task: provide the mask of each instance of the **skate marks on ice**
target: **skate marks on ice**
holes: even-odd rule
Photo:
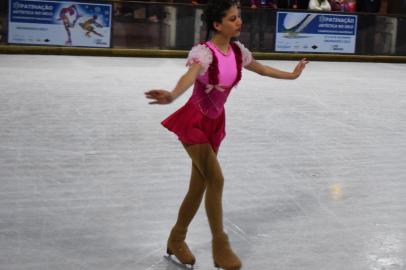
[[[162,87],[171,87],[176,77],[184,71],[183,59],[165,59],[0,55],[0,76],[4,90],[0,91],[0,107],[4,112],[0,117],[0,255],[1,269],[60,270],[181,270],[186,268],[163,257],[167,230],[172,223],[185,189],[189,174],[189,158],[176,139],[159,125],[159,120],[170,114],[188,98],[190,91],[174,104],[157,108],[148,105],[142,97],[144,89],[163,83]],[[405,270],[406,224],[405,198],[406,158],[406,93],[400,89],[405,82],[406,65],[313,62],[303,77],[294,81],[272,80],[248,73],[227,103],[229,136],[224,142],[221,158],[228,185],[225,189],[225,225],[237,254],[241,254],[245,269],[322,270],[353,270],[366,269]],[[213,270],[205,212],[201,208],[191,228],[197,262],[193,269]],[[288,61],[265,62],[283,68],[289,68],[295,63]],[[19,80],[24,75],[28,80]]]

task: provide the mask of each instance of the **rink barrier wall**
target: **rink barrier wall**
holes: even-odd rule
[[[136,57],[167,58],[186,58],[188,51],[184,50],[173,50],[151,49],[120,49],[116,48],[112,49],[94,48],[83,48],[61,47],[37,46],[5,45],[0,45],[0,54],[28,54],[51,55],[65,55],[88,56]],[[400,63],[406,63],[406,56],[393,56],[371,55],[354,55],[332,54],[311,54],[289,53],[275,53],[253,52],[254,57],[259,60],[296,60],[304,58],[314,61],[329,61],[352,62],[377,62]]]

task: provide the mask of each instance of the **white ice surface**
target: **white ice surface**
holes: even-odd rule
[[[0,270],[127,270],[182,269],[163,258],[168,233],[176,218],[178,208],[187,188],[190,170],[190,160],[175,136],[161,126],[159,122],[181,106],[191,94],[190,90],[172,104],[165,106],[149,106],[142,93],[151,88],[171,89],[185,70],[183,59],[110,58],[97,57],[0,55]],[[227,136],[220,149],[219,157],[225,178],[224,205],[224,223],[236,253],[242,258],[244,269],[313,270],[405,270],[406,264],[406,64],[311,62],[298,81],[268,79],[244,70],[242,83],[232,93],[226,105],[227,117]],[[197,257],[196,269],[213,269],[209,228],[203,207],[190,226],[188,244]],[[287,61],[261,61],[278,68],[292,71],[296,63]]]

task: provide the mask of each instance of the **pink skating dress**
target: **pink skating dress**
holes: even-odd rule
[[[214,151],[218,151],[220,145],[226,134],[225,129],[225,116],[224,105],[231,90],[241,79],[241,69],[249,64],[252,60],[252,54],[239,42],[232,42],[227,53],[223,54],[211,41],[194,46],[189,53],[186,66],[190,66],[194,63],[198,63],[203,67],[195,82],[192,95],[185,105],[161,122],[162,125],[177,135],[179,140],[185,144],[200,144],[209,143],[212,147]]]

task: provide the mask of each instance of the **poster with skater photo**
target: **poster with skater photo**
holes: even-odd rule
[[[47,45],[76,46],[79,47],[110,47],[112,4],[98,4],[78,2],[52,1],[18,0],[9,0],[9,25],[8,42],[20,44]]]
[[[290,52],[312,52],[335,53],[354,53],[355,49],[357,25],[357,15],[348,15],[325,13],[280,12],[277,12],[277,20],[275,46],[275,51]]]

